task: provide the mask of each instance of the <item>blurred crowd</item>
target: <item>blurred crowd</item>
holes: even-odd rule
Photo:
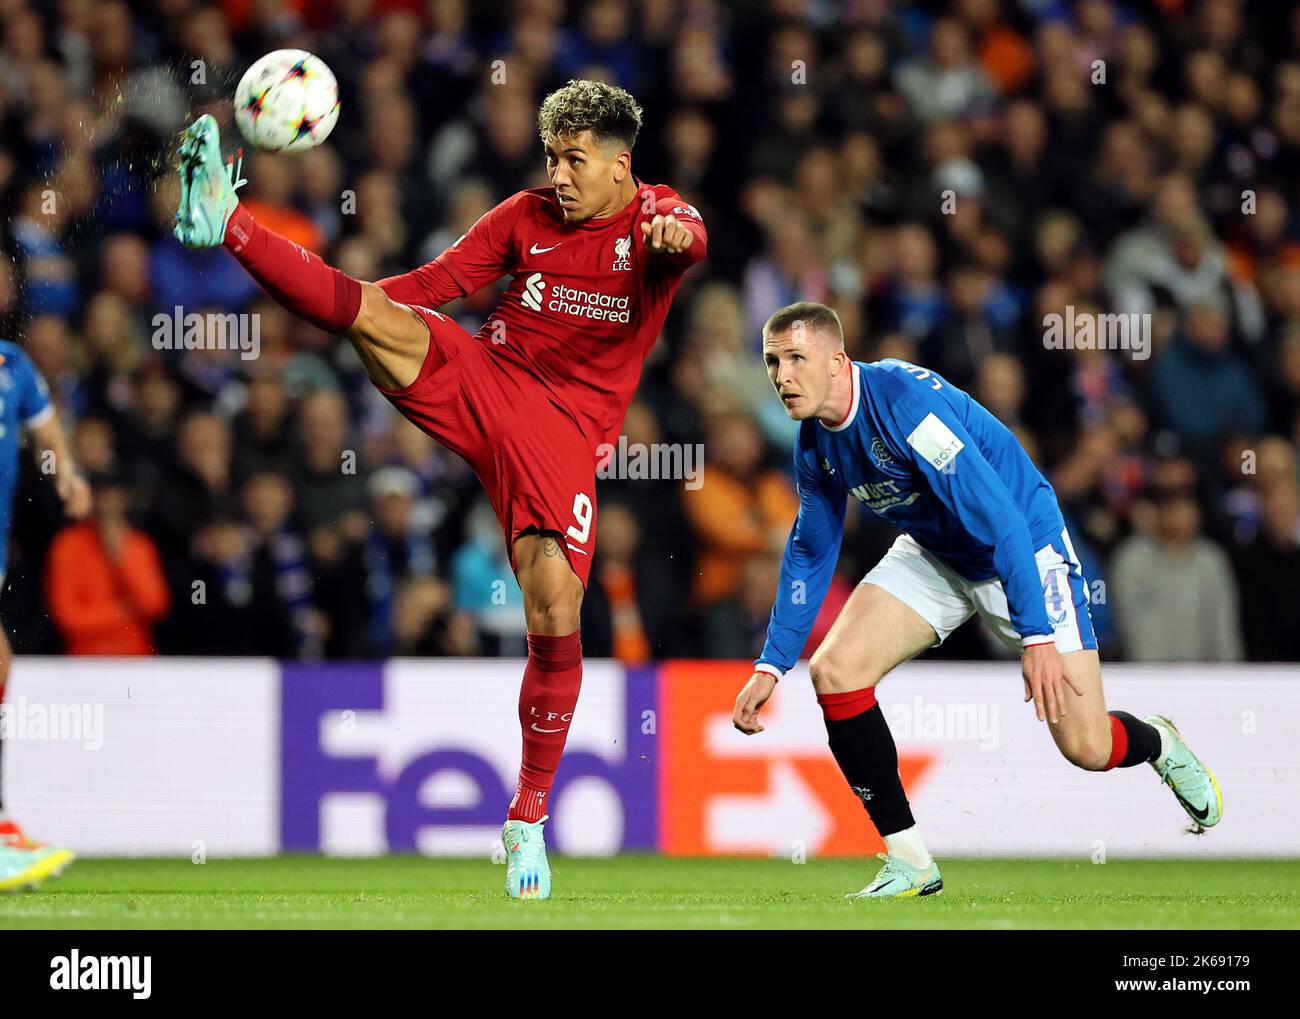
[[[703,444],[704,483],[610,478],[599,483],[598,547],[583,620],[585,652],[637,662],[669,656],[754,656],[760,648],[796,500],[789,468],[793,429],[770,390],[759,358],[761,323],[794,299],[822,300],[839,310],[855,358],[903,357],[941,372],[1010,425],[1056,487],[1088,579],[1104,656],[1142,661],[1300,660],[1300,219],[1300,14],[1277,2],[973,0],[907,5],[874,0],[517,0],[475,5],[459,0],[0,1],[0,334],[23,344],[46,379],[98,498],[91,528],[70,536],[47,478],[25,462],[1,614],[19,652],[146,650],[179,654],[265,654],[291,658],[518,654],[524,650],[521,602],[498,529],[472,472],[405,421],[372,389],[347,343],[306,326],[272,305],[224,251],[185,251],[172,238],[175,133],[192,114],[212,111],[233,140],[230,99],[242,69],[267,50],[296,46],[319,54],[339,76],[343,114],[326,145],[296,157],[249,155],[241,195],[257,217],[356,277],[374,280],[432,259],[487,209],[517,189],[546,184],[534,119],[540,97],[573,76],[609,79],[633,91],[647,112],[632,166],[642,181],[670,184],[699,209],[710,230],[709,259],[685,280],[623,429],[629,443]],[[76,580],[87,535],[134,548],[140,647],[90,641]],[[256,312],[260,352],[154,349],[155,314]],[[1150,354],[1045,345],[1044,315],[1133,312],[1151,316]],[[851,506],[840,568],[819,629],[895,537],[860,506]],[[975,659],[998,653],[973,623],[939,653]],[[491,288],[445,309],[473,331],[497,299]]]

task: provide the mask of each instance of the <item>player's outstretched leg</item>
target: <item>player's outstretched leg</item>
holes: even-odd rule
[[[1077,650],[1061,655],[1069,678],[1082,695],[1069,698],[1069,710],[1050,731],[1062,754],[1072,763],[1086,770],[1106,771],[1149,763],[1171,790],[1198,830],[1216,825],[1222,816],[1222,797],[1215,777],[1189,749],[1176,728],[1163,716],[1152,715],[1142,721],[1126,711],[1106,711],[1100,675],[1100,660],[1095,650]]]
[[[582,652],[578,625],[583,589],[553,535],[528,534],[515,541],[515,569],[525,601],[529,654],[520,691],[519,714],[523,745],[518,783],[501,836],[507,853],[506,891],[512,898],[539,900],[550,897],[551,880],[543,833],[549,797],[578,698],[582,675]]]
[[[342,333],[354,324],[362,305],[362,283],[325,264],[318,256],[258,224],[236,198],[236,189],[244,183],[234,160],[223,162],[218,125],[213,117],[204,114],[182,132],[178,170],[182,189],[173,233],[182,244],[192,248],[224,246],[271,296],[294,314],[330,333]]]
[[[884,864],[871,883],[848,899],[929,896],[943,890],[942,878],[919,833],[899,775],[896,745],[875,695],[874,686],[895,667],[936,642],[935,630],[907,605],[875,584],[859,584],[810,662],[810,672],[824,716],[831,752],[855,795],[859,798],[887,847]]]

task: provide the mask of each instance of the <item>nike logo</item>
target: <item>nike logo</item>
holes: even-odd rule
[[[1198,808],[1194,806],[1174,789],[1174,795],[1190,814],[1200,821],[1204,821],[1208,816],[1209,808],[1208,802],[1204,808]]]
[[[530,248],[529,255],[539,255],[550,251],[559,246],[563,242],[560,242],[555,245],[544,248],[540,248],[534,243]]]
[[[553,729],[546,729],[538,727],[535,723],[532,723],[531,728],[535,731],[541,733],[556,733],[564,731],[564,727]]]

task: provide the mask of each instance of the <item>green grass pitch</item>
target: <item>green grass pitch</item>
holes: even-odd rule
[[[814,860],[798,865],[786,861],[743,859],[671,859],[649,856],[553,860],[555,894],[547,903],[518,903],[505,899],[502,868],[487,861],[394,856],[370,860],[286,856],[252,860],[212,860],[198,866],[185,859],[85,859],[37,890],[0,896],[0,928],[712,928],[1300,928],[1300,860],[1112,860],[1103,866],[1075,860],[942,859],[945,891],[927,899],[848,903],[842,895],[865,884],[874,873],[876,861]]]

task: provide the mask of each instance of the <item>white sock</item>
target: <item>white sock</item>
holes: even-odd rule
[[[927,869],[932,864],[932,859],[919,832],[919,827],[915,823],[912,827],[891,835],[883,836],[888,853],[921,870]]]
[[[1160,738],[1160,752],[1156,759],[1150,763],[1157,769],[1162,767],[1171,748],[1171,734],[1163,725],[1155,726]]]

